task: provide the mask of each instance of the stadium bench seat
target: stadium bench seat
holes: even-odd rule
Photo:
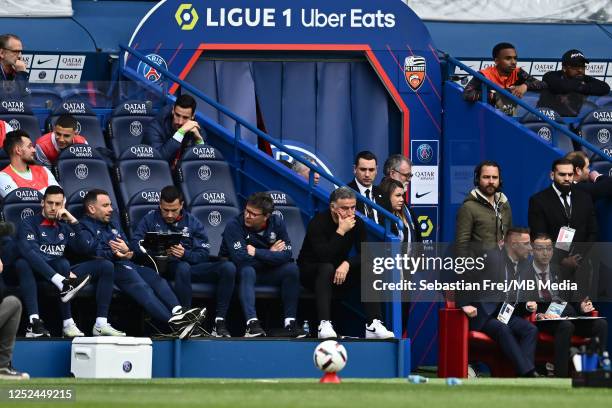
[[[306,231],[300,209],[296,206],[294,201],[285,193],[278,191],[269,191],[275,205],[275,209],[273,213],[279,215],[285,222],[288,234],[291,240],[292,248],[293,258],[297,259],[302,246]]]
[[[18,188],[9,193],[4,199],[2,210],[2,219],[6,222],[11,222],[16,226],[20,225],[21,220],[33,215],[37,215],[41,213],[41,203],[42,195],[36,190],[28,188]]]
[[[8,98],[3,98],[0,102],[0,119],[6,122],[15,130],[21,129],[28,134],[34,143],[41,135],[41,132],[38,120],[33,113],[30,104],[25,100],[18,98]]]
[[[582,119],[578,127],[578,131],[582,138],[591,143],[600,149],[612,152],[612,107],[603,107],[592,111]]]
[[[69,99],[63,100],[59,106],[55,108],[46,122],[46,127],[48,132],[52,131],[56,121],[60,115],[69,114],[73,116],[77,121],[77,134],[81,134],[86,138],[89,145],[96,147],[102,147],[106,148],[106,145],[100,122],[89,104],[81,98]]]
[[[173,184],[173,181],[169,165],[165,160],[163,160],[157,151],[151,147],[146,145],[136,145],[131,147],[122,154],[116,164],[116,178],[120,193],[121,202],[127,208],[133,198],[147,192],[160,192],[162,188]]]
[[[535,114],[529,112],[520,119],[520,123],[522,124],[536,134],[539,138],[548,143],[563,150],[566,153],[574,150],[572,140],[567,136],[555,129]],[[561,117],[554,110],[547,108],[538,108],[538,111],[550,119],[558,123],[563,125],[564,123]]]
[[[192,200],[202,192],[208,190],[213,190],[223,192],[229,197],[228,199],[235,203],[237,202],[235,189],[233,180],[228,163],[224,160],[222,154],[216,149],[207,145],[199,145],[190,147],[186,150],[179,165],[177,174],[186,204],[190,206]]]
[[[117,204],[111,179],[106,162],[103,160],[92,146],[83,144],[75,144],[63,150],[58,159],[56,169],[58,181],[64,190],[66,199],[66,207],[75,217],[79,218],[82,213],[82,200],[88,191],[95,188],[102,189],[108,192],[115,208]]]
[[[120,157],[125,150],[132,146],[141,144],[145,129],[154,118],[150,102],[138,101],[125,101],[119,105],[113,110],[111,118],[108,125],[108,136],[110,140],[115,157]]]
[[[59,106],[62,100],[61,96],[57,90],[51,88],[39,87],[31,87],[30,102],[33,107],[40,108],[44,108],[52,110]]]
[[[232,218],[238,215],[240,211],[237,207],[233,197],[228,195],[223,192],[214,190],[208,190],[199,194],[192,201],[190,212],[203,224],[210,243],[210,255],[217,255],[221,246],[222,238],[222,234],[228,221]]]

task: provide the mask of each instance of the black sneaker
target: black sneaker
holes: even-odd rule
[[[30,378],[29,374],[24,372],[20,372],[14,369],[10,363],[7,367],[4,367],[0,368],[0,379],[17,380],[25,380]]]
[[[49,331],[44,327],[44,323],[42,319],[38,319],[34,318],[31,323],[27,325],[26,332],[26,337],[31,338],[36,338],[45,336],[50,337]]]
[[[214,325],[213,327],[212,336],[217,337],[227,337],[227,338],[231,337],[231,335],[226,326],[225,319],[220,319],[222,320],[216,320]]]
[[[296,320],[291,320],[289,324],[284,328],[287,332],[287,337],[298,338],[303,338],[307,337],[307,333],[298,325]]]
[[[247,326],[244,337],[253,337],[266,336],[265,332],[261,326],[259,320],[255,319],[248,323]]]
[[[65,303],[71,300],[76,294],[79,290],[86,286],[90,279],[91,278],[89,274],[80,277],[70,278],[64,279],[63,283],[63,287],[60,293],[61,297],[61,301]]]
[[[196,324],[193,329],[189,337],[192,338],[197,338],[210,337],[211,335],[210,333],[203,328],[200,324]]]

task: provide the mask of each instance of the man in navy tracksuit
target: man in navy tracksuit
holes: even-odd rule
[[[192,281],[212,283],[217,283],[217,311],[212,333],[216,337],[230,337],[225,321],[234,286],[236,271],[235,265],[228,261],[209,261],[209,251],[210,245],[203,225],[193,216],[183,209],[184,200],[179,190],[174,186],[167,186],[160,191],[160,209],[150,211],[139,223],[133,235],[132,248],[139,248],[147,232],[168,232],[181,233],[183,237],[180,243],[169,248],[166,253],[154,255],[168,255],[168,270],[175,280],[175,291],[183,307],[190,308],[192,300]]]
[[[199,326],[205,315],[205,309],[197,309],[183,310],[167,281],[150,268],[138,265],[131,261],[134,255],[133,250],[126,244],[127,238],[120,226],[111,220],[113,211],[111,200],[107,192],[97,189],[91,189],[84,198],[83,203],[85,216],[79,221],[83,226],[80,252],[84,255],[106,259],[114,263],[115,271],[115,284],[137,302],[158,322],[167,322],[170,326],[181,339],[189,337],[195,328]]]
[[[91,278],[98,283],[96,295],[97,311],[96,322],[92,331],[94,336],[125,336],[125,334],[113,328],[107,320],[113,288],[113,264],[104,260],[92,260],[72,267],[64,255],[66,247],[75,248],[81,236],[82,226],[64,207],[64,191],[58,186],[49,186],[45,192],[42,202],[42,214],[25,218],[19,227],[18,244],[22,257],[16,261],[16,268],[19,272],[20,285],[26,309],[29,313],[29,324],[26,330],[26,337],[40,337],[49,334],[38,314],[37,287],[35,275],[48,280],[60,288],[62,297],[60,307],[63,320],[63,334],[66,338],[84,336],[72,319],[69,301],[80,288],[84,287]]]
[[[304,333],[298,328],[296,322],[297,306],[300,288],[298,267],[292,260],[291,243],[284,222],[279,216],[272,214],[275,205],[269,194],[261,192],[253,194],[248,198],[244,212],[228,222],[223,235],[223,239],[219,254],[220,257],[227,257],[237,266],[239,281],[239,296],[247,323],[245,337],[266,336],[257,317],[255,307],[255,284],[280,285],[285,317],[284,325],[290,336],[303,337]]]

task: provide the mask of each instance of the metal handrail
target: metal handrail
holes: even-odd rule
[[[146,56],[133,48],[120,44],[120,49],[124,50],[146,64],[153,67],[159,72],[174,82],[179,84],[183,88],[232,119],[236,122],[235,133],[236,139],[240,139],[240,126],[244,127],[285,153],[306,166],[311,170],[309,180],[309,188],[311,191],[314,187],[314,172],[318,172],[320,176],[326,179],[335,185],[346,186],[346,184],[335,177],[326,173],[298,155],[296,155],[281,143],[251,124],[247,121],[224,106],[215,101],[194,86],[186,82],[162,66],[146,58]],[[395,234],[391,234],[390,222],[395,223],[400,231],[403,224],[400,219],[376,203],[356,193],[357,199],[365,203],[372,208],[385,217],[385,237],[391,236],[395,238]],[[127,69],[124,58],[119,58],[121,72]]]
[[[535,115],[577,143],[584,146],[604,159],[612,163],[612,156],[607,154],[596,146],[570,131],[565,127],[556,122],[529,105],[521,99],[515,96],[497,84],[491,81],[479,72],[474,70],[465,64],[453,57],[441,51],[439,51],[445,59],[481,81],[481,100],[486,103],[488,95],[487,86],[494,89],[518,105],[524,108],[529,112]]]

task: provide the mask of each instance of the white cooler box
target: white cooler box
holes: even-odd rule
[[[150,338],[125,337],[102,337],[77,337],[72,341],[71,360],[71,373],[78,378],[112,378],[141,379],[152,378],[152,342]]]

